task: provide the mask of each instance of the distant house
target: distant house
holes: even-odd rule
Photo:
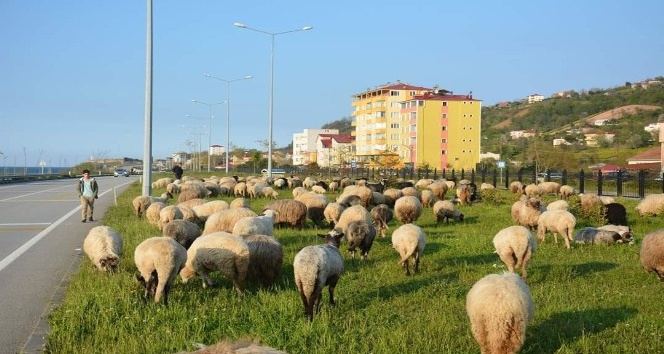
[[[532,94],[527,97],[527,103],[530,104],[536,102],[540,102],[544,100],[544,96],[540,94]]]
[[[510,135],[511,139],[517,139],[522,137],[526,138],[533,137],[535,136],[536,132],[534,129],[529,129],[531,130],[526,130],[510,131]]]
[[[500,108],[504,108],[509,107],[509,102],[505,101],[501,102],[498,102],[496,105],[496,107]]]
[[[613,141],[615,137],[615,133],[605,132],[599,130],[591,129],[584,129],[584,138],[586,146],[594,146],[592,147],[598,146],[599,140],[603,138],[608,141]]]
[[[593,121],[593,125],[598,126],[603,126],[609,124],[612,120],[613,122],[613,118],[608,118],[604,119],[598,119]]]
[[[644,127],[644,130],[647,132],[651,133],[658,132],[659,130],[659,123],[652,123]]]
[[[327,167],[344,165],[350,163],[351,159],[354,154],[353,143],[355,141],[355,137],[349,134],[319,134],[316,141],[316,161],[319,167]]]
[[[561,138],[555,138],[557,139],[553,139],[553,146],[568,145],[573,145],[566,140],[567,139]]]
[[[661,169],[661,146],[657,146],[650,149],[646,150],[627,159],[628,165],[625,167],[631,170],[639,170],[644,169],[660,171]]]

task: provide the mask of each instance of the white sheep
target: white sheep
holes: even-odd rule
[[[569,204],[566,200],[560,199],[562,200],[557,200],[550,203],[546,206],[546,210],[569,210]]]
[[[222,200],[211,200],[202,204],[194,206],[192,208],[198,220],[205,222],[209,216],[216,212],[223,210],[229,209],[230,205],[226,201]]]
[[[276,281],[280,273],[283,262],[283,248],[276,238],[266,235],[255,234],[242,237],[247,243],[249,250],[249,265],[246,279],[251,280],[260,281],[263,286],[268,287],[273,285]]]
[[[423,208],[422,204],[418,198],[414,196],[405,195],[395,201],[394,213],[397,220],[404,224],[412,223],[416,221],[422,213]]]
[[[570,243],[573,239],[574,230],[576,223],[576,219],[570,212],[563,210],[547,210],[540,215],[537,226],[538,236],[540,242],[543,242],[547,231],[553,232],[555,244],[557,244],[557,234],[560,233],[564,240],[566,248],[570,249]]]
[[[560,187],[559,194],[561,198],[566,200],[567,199],[571,196],[575,194],[574,188],[571,186],[567,185],[563,185]]]
[[[159,218],[158,227],[163,230],[163,227],[169,222],[173,220],[180,219],[184,219],[184,215],[180,209],[177,205],[168,205],[160,210],[159,214]]]
[[[151,185],[152,189],[155,189],[166,188],[167,185],[174,182],[174,179],[165,177],[166,178],[160,178],[152,183]]]
[[[513,354],[518,352],[525,342],[527,325],[532,321],[535,311],[531,293],[525,282],[517,275],[510,272],[500,274],[490,274],[477,281],[471,288],[466,297],[466,308],[474,338],[479,343],[482,354],[507,353]]]
[[[245,208],[231,208],[229,209],[221,210],[210,215],[207,219],[204,226],[202,235],[205,235],[221,231],[232,233],[235,223],[244,217],[253,217],[258,215],[253,210]]]
[[[177,203],[178,207],[185,206],[192,208],[205,204],[207,202],[205,199],[201,198],[192,198],[194,199],[190,199]]]
[[[513,220],[519,225],[527,227],[531,230],[534,230],[537,226],[539,218],[541,214],[541,202],[539,197],[525,197],[525,196],[511,206],[511,215]]]
[[[532,254],[537,250],[537,243],[533,235],[528,228],[521,226],[510,226],[499,231],[493,238],[493,242],[496,252],[511,273],[516,269],[521,268],[521,277],[525,280],[527,276],[527,266]]]
[[[340,216],[338,221],[335,226],[335,229],[339,230],[342,233],[347,234],[347,229],[349,224],[354,221],[361,220],[365,221],[370,224],[372,223],[372,219],[370,213],[366,208],[361,205],[354,205],[344,209]]]
[[[637,210],[640,216],[656,216],[661,214],[664,209],[664,194],[649,194],[636,206],[636,210]]]
[[[213,271],[218,271],[234,283],[234,287],[238,294],[242,295],[244,284],[248,269],[250,253],[247,242],[241,237],[222,231],[201,236],[195,240],[187,251],[187,260],[184,267],[180,272],[183,283],[186,283],[197,274],[200,275],[203,281],[203,289],[214,286],[209,273]]]
[[[261,345],[259,342],[248,339],[242,339],[237,341],[232,342],[225,340],[219,342],[192,352],[179,352],[176,354],[287,354],[286,352],[267,346]]]
[[[237,198],[233,200],[232,200],[230,204],[229,205],[230,208],[250,208],[250,204],[249,199],[245,198]]]
[[[329,202],[327,198],[322,194],[318,194],[313,192],[309,192],[299,195],[294,199],[303,203],[304,203],[307,209],[307,218],[311,220],[317,227],[321,227],[325,218],[324,211],[326,207]]]
[[[114,230],[107,226],[94,226],[88,233],[84,240],[83,247],[84,253],[88,256],[92,263],[99,271],[106,272],[112,272],[116,270],[119,264],[120,258],[123,252],[123,242],[121,236]]]
[[[267,186],[263,188],[261,192],[263,197],[266,198],[276,199],[279,197],[279,193],[269,186]]]
[[[314,311],[319,312],[323,288],[328,285],[329,295],[329,301],[331,305],[335,305],[334,296],[334,291],[338,281],[344,270],[344,262],[339,250],[339,246],[344,234],[336,230],[332,230],[327,234],[317,236],[324,238],[325,244],[306,246],[295,255],[293,264],[295,284],[303,304],[306,316],[309,321],[313,320]]]
[[[289,225],[297,228],[301,230],[305,225],[307,217],[307,206],[302,202],[291,199],[282,199],[280,200],[275,200],[267,204],[263,209],[263,211],[270,209],[275,211],[276,213],[275,225],[281,226],[282,225]]]
[[[646,272],[653,272],[656,274],[660,281],[664,281],[664,229],[659,229],[645,235],[640,248],[640,259],[642,266]]]
[[[377,232],[380,237],[385,237],[385,234],[388,229],[388,223],[392,220],[393,216],[393,212],[387,204],[380,204],[371,209],[370,214]]]
[[[145,288],[143,299],[145,303],[150,296],[154,296],[154,301],[158,303],[163,295],[164,301],[164,305],[168,305],[168,295],[174,279],[185,264],[187,257],[187,250],[171,237],[163,236],[161,237],[152,237],[144,240],[137,246],[134,252],[134,258],[135,264],[140,274],[136,276],[136,280]]]
[[[550,181],[546,182],[540,182],[539,186],[542,192],[542,194],[551,194],[558,195],[560,191],[561,185],[557,182]]]
[[[332,230],[338,222],[341,215],[345,208],[344,206],[335,202],[331,202],[333,203],[328,203],[323,212],[325,219],[329,225]]]
[[[525,194],[524,187],[523,183],[519,181],[514,181],[510,183],[509,188],[510,192],[514,194],[521,195]]]
[[[155,202],[160,202],[166,204],[167,200],[171,198],[171,193],[164,193],[159,197],[143,196],[139,196],[135,197],[132,201],[132,205],[135,213],[139,218],[145,213],[150,205]]]
[[[238,236],[255,235],[259,234],[264,235],[273,236],[274,223],[277,213],[273,210],[269,209],[264,211],[261,216],[252,216],[244,217],[236,221],[231,233]]]
[[[325,194],[326,192],[325,188],[321,186],[317,185],[315,185],[311,187],[311,191],[318,194]]]
[[[387,188],[383,193],[383,195],[385,199],[385,204],[386,204],[391,207],[394,207],[396,200],[403,196],[403,193],[401,189],[391,188]]]
[[[426,208],[432,208],[434,203],[438,200],[433,191],[426,189],[427,190],[422,190],[420,194],[420,203],[421,201],[423,207]]]
[[[167,236],[173,238],[186,249],[188,249],[196,238],[197,238],[201,235],[201,231],[198,225],[188,220],[180,219],[176,219],[166,224],[163,228],[162,232],[163,236]]]
[[[529,197],[538,197],[542,195],[542,190],[538,185],[534,184],[529,184],[524,187],[524,194]]]
[[[453,219],[456,221],[463,221],[465,215],[458,210],[457,210],[452,202],[448,200],[439,200],[434,204],[433,208],[433,212],[436,217],[437,225],[440,221],[444,220],[449,223],[449,219]]]
[[[404,224],[395,230],[392,235],[392,242],[393,248],[400,254],[400,260],[399,264],[403,266],[406,270],[406,274],[410,276],[409,262],[409,258],[414,258],[414,272],[419,272],[419,267],[420,259],[424,251],[426,240],[426,236],[422,229],[418,226],[413,224]]]
[[[365,220],[355,220],[348,225],[347,229],[347,233],[344,233],[348,243],[348,251],[351,253],[353,261],[355,258],[355,252],[356,248],[360,248],[361,259],[365,261],[376,237],[376,228]]]
[[[165,203],[157,202],[153,203],[152,202],[148,208],[147,208],[145,213],[146,217],[146,218],[150,224],[157,226],[159,226],[160,214],[161,210],[167,205]]]

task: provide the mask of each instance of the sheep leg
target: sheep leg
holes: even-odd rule
[[[527,250],[524,255],[523,258],[521,265],[521,275],[523,280],[525,280],[527,276],[527,265],[532,254],[532,251],[528,250]]]
[[[168,297],[170,290],[171,286],[171,282],[169,280],[164,286],[163,296],[164,300],[164,306],[168,306]]]
[[[565,230],[565,232],[560,234],[563,236],[565,243],[566,249],[570,249],[571,248],[570,244],[570,240],[572,239],[571,231],[569,230]]]
[[[420,262],[419,253],[415,253],[414,258],[414,271],[415,273],[419,272],[419,264]]]
[[[336,286],[339,279],[339,276],[333,276],[328,279],[329,302],[331,306],[335,306],[337,304],[336,303],[334,299],[334,291]]]
[[[410,275],[409,264],[408,258],[405,259],[400,262],[402,266],[402,267],[406,269],[406,275],[408,276]]]

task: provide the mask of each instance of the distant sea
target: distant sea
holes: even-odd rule
[[[46,166],[42,168],[43,167],[35,167],[13,166],[5,166],[7,167],[0,166],[0,175],[28,175],[51,174],[55,174],[66,173],[73,168],[71,167],[50,167]]]

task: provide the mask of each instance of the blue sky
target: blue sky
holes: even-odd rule
[[[613,87],[664,74],[664,20],[664,2],[655,0],[611,1],[457,1],[423,0],[415,2],[355,1],[174,1],[158,0],[153,3],[154,30],[153,73],[153,155],[157,160],[177,151],[191,151],[188,141],[208,142],[208,106],[191,103],[192,99],[213,103],[226,100],[226,83],[204,78],[204,73],[230,80],[252,74],[253,79],[231,83],[231,144],[246,148],[260,148],[259,140],[267,140],[270,84],[270,36],[233,26],[234,21],[268,32],[280,32],[313,25],[313,30],[275,36],[274,140],[279,148],[290,144],[292,134],[352,115],[351,95],[396,80],[424,87],[439,86],[459,94],[471,92],[486,105],[523,98],[535,92],[548,96],[557,91]],[[146,1],[0,0],[0,145],[5,165],[36,165],[41,158],[50,166],[73,165],[91,157],[143,157],[146,38]],[[212,143],[226,146],[226,106],[213,106]]]

